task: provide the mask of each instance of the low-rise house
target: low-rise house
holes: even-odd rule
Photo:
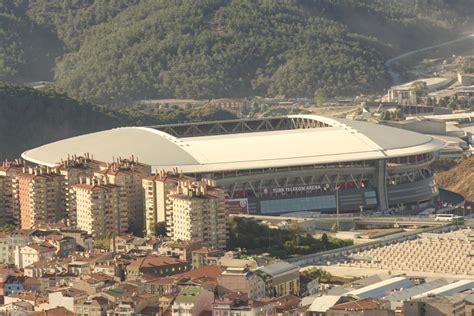
[[[156,278],[145,282],[145,291],[148,293],[164,295],[166,294],[177,293],[178,291],[179,278],[173,277],[163,277],[161,278]]]
[[[54,307],[56,308],[52,308],[39,312],[35,312],[29,315],[32,316],[74,316],[74,313],[63,307]]]
[[[288,314],[292,312],[297,311],[300,305],[301,300],[299,297],[292,295],[286,295],[277,298],[273,300],[273,305],[277,314]]]
[[[140,275],[147,274],[159,276],[168,276],[176,274],[187,271],[191,269],[190,263],[176,258],[168,257],[147,256],[147,257],[138,258],[133,260],[126,268],[126,276],[128,280],[137,279]]]
[[[14,275],[14,270],[7,267],[3,267],[1,268],[0,269],[0,296],[1,296],[5,295],[4,290],[4,286],[3,286],[7,280],[11,275]]]
[[[7,233],[0,233],[0,263],[15,264],[15,249],[18,247],[23,247],[32,242],[31,234],[31,230],[17,230]]]
[[[66,288],[55,292],[49,293],[49,307],[52,308],[59,307],[61,306],[74,313],[74,304],[86,301],[88,296],[86,292],[73,288]]]
[[[29,277],[33,277],[37,278],[41,277],[46,274],[52,274],[63,273],[67,271],[66,267],[63,264],[63,262],[56,260],[47,260],[43,259],[38,261],[31,264],[24,268],[24,274]]]
[[[228,293],[215,299],[212,308],[212,316],[224,316],[228,315],[239,316],[247,316],[270,315],[274,314],[275,310],[273,304],[270,302],[263,302],[255,300],[249,300],[247,294],[243,293],[233,292]]]
[[[257,270],[256,273],[263,279],[265,283],[266,295],[272,297],[278,297],[288,295],[294,295],[298,296],[300,288],[299,279],[299,268],[296,266],[291,264],[284,261],[280,261],[263,267]]]
[[[46,242],[47,242],[56,248],[56,255],[61,258],[63,258],[67,257],[72,253],[76,251],[76,241],[73,237],[64,236],[60,234],[56,234],[52,235],[46,236],[44,238]]]
[[[106,316],[108,310],[114,306],[105,298],[100,296],[96,296],[86,300],[82,302],[78,302],[74,304],[74,311],[76,316]]]
[[[78,245],[81,251],[89,251],[93,249],[93,239],[91,234],[87,233],[87,231],[76,229],[71,229],[67,227],[62,229],[61,228],[60,232],[62,235],[74,238],[76,242],[76,249]]]
[[[0,313],[4,313],[7,315],[17,316],[22,315],[27,315],[32,314],[30,313],[34,311],[34,306],[30,303],[22,301],[18,301],[18,302],[9,303],[9,304],[0,305]]]
[[[24,289],[24,283],[26,279],[24,276],[22,276],[10,275],[6,280],[4,284],[4,291],[5,295],[7,295],[18,292],[22,292]]]
[[[27,277],[23,284],[24,286],[24,290],[27,292],[40,293],[44,293],[49,287],[49,280],[47,279],[31,277]]]
[[[137,295],[129,297],[121,301],[117,308],[120,316],[128,316],[139,315],[143,314],[143,310],[148,307],[153,307],[159,311],[160,301],[160,296],[155,294],[144,293],[144,294]]]
[[[34,310],[37,311],[41,311],[46,309],[49,308],[48,301],[48,297],[46,296],[34,293],[27,292],[24,292],[20,293],[14,293],[7,296],[4,296],[4,303],[5,305],[10,304],[16,302],[20,302],[22,301],[27,302],[34,306]]]
[[[381,299],[373,298],[366,298],[362,299],[335,305],[327,310],[327,316],[363,316],[367,315],[374,316],[395,316],[395,311],[391,310],[390,301]],[[411,316],[415,314],[405,314]],[[425,314],[430,316],[433,314]]]
[[[224,254],[224,256],[220,257],[217,264],[225,267],[244,268],[256,269],[259,265],[260,264],[257,264],[256,260],[251,258],[246,258],[244,259],[240,258],[240,254],[237,252],[229,251]]]
[[[466,304],[463,298],[458,296],[447,296],[429,295],[421,298],[404,301],[403,305],[403,309],[404,315],[415,316],[452,316],[465,315],[465,308]]]
[[[55,257],[56,253],[56,248],[48,243],[37,244],[29,245],[21,247],[17,247],[15,250],[15,265],[20,268],[26,267],[33,263],[37,262],[41,260],[46,260],[48,261]]]
[[[169,256],[177,258],[181,260],[188,261],[192,261],[192,251],[202,248],[203,244],[201,242],[187,241],[170,241],[162,243],[159,247],[158,250],[159,255],[165,256]]]
[[[261,277],[257,274],[251,271],[247,268],[228,268],[220,274],[217,279],[218,283],[218,292],[219,296],[223,295],[230,292],[238,292],[247,293],[250,299],[257,299],[265,296],[265,283]]]
[[[128,297],[130,297],[136,295],[142,294],[140,287],[138,287],[132,284],[128,283],[124,283],[119,286],[116,286],[102,291],[101,296],[103,296],[109,300],[111,302],[115,304],[118,304],[123,300]]]
[[[314,298],[307,310],[307,316],[326,316],[329,309],[335,305],[347,302],[354,301],[355,299],[349,297],[345,297],[340,295],[325,295]]]
[[[114,279],[110,276],[106,274],[100,273],[92,273],[91,275],[81,276],[76,279],[73,284],[74,288],[84,291],[89,295],[100,293],[104,289],[112,286],[116,283]]]
[[[224,254],[222,250],[212,248],[208,247],[202,247],[191,251],[192,260],[192,264],[193,268],[198,268],[202,266],[209,265],[217,265],[218,263],[219,258],[223,256]]]
[[[213,293],[204,289],[200,287],[192,286],[184,288],[176,298],[172,306],[172,316],[200,316],[203,312],[212,310],[212,304],[214,297]]]

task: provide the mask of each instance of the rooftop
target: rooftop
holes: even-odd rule
[[[26,160],[43,165],[53,166],[69,153],[82,152],[91,152],[95,158],[104,161],[111,161],[114,156],[130,156],[134,154],[139,157],[141,162],[150,165],[156,170],[171,170],[176,167],[185,172],[199,172],[250,169],[317,164],[361,160],[368,160],[417,154],[439,150],[444,146],[443,142],[428,136],[405,130],[369,123],[311,115],[288,116],[287,119],[306,120],[319,124],[321,127],[239,133],[208,136],[188,137],[179,138],[154,128],[146,127],[124,127],[75,137],[52,143],[25,152],[21,155]],[[246,148],[245,152],[235,148]]]
[[[272,276],[276,276],[280,274],[292,271],[298,271],[298,267],[289,263],[285,261],[281,261],[263,267],[259,269],[259,271]]]
[[[382,306],[386,304],[388,301],[386,300],[370,298],[365,298],[367,299],[363,299],[350,302],[342,303],[334,306],[329,309],[334,310],[339,310],[356,311],[360,311],[378,309]]]

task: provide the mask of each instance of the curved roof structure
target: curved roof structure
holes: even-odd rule
[[[380,159],[418,154],[437,151],[444,147],[444,142],[430,136],[377,124],[311,115],[298,115],[286,117],[290,119],[302,119],[317,123],[318,127],[303,127],[293,129],[251,132],[244,132],[192,137],[176,137],[154,128],[146,127],[123,127],[70,138],[52,143],[25,152],[21,155],[25,160],[53,167],[70,154],[82,155],[87,152],[93,155],[95,159],[102,161],[112,161],[113,157],[128,157],[132,155],[139,158],[140,162],[151,165],[155,169],[169,170],[176,167],[184,172],[204,172],[278,167],[351,161]]]

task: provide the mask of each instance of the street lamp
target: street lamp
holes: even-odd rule
[[[336,187],[336,227],[338,232],[339,230],[339,196],[338,191],[339,193],[339,189],[340,188]]]

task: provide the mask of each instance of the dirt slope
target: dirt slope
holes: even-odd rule
[[[466,199],[470,201],[474,201],[474,156],[471,157],[461,162],[461,163],[447,171],[440,173],[436,175],[436,180],[439,186],[443,188],[463,194]]]

